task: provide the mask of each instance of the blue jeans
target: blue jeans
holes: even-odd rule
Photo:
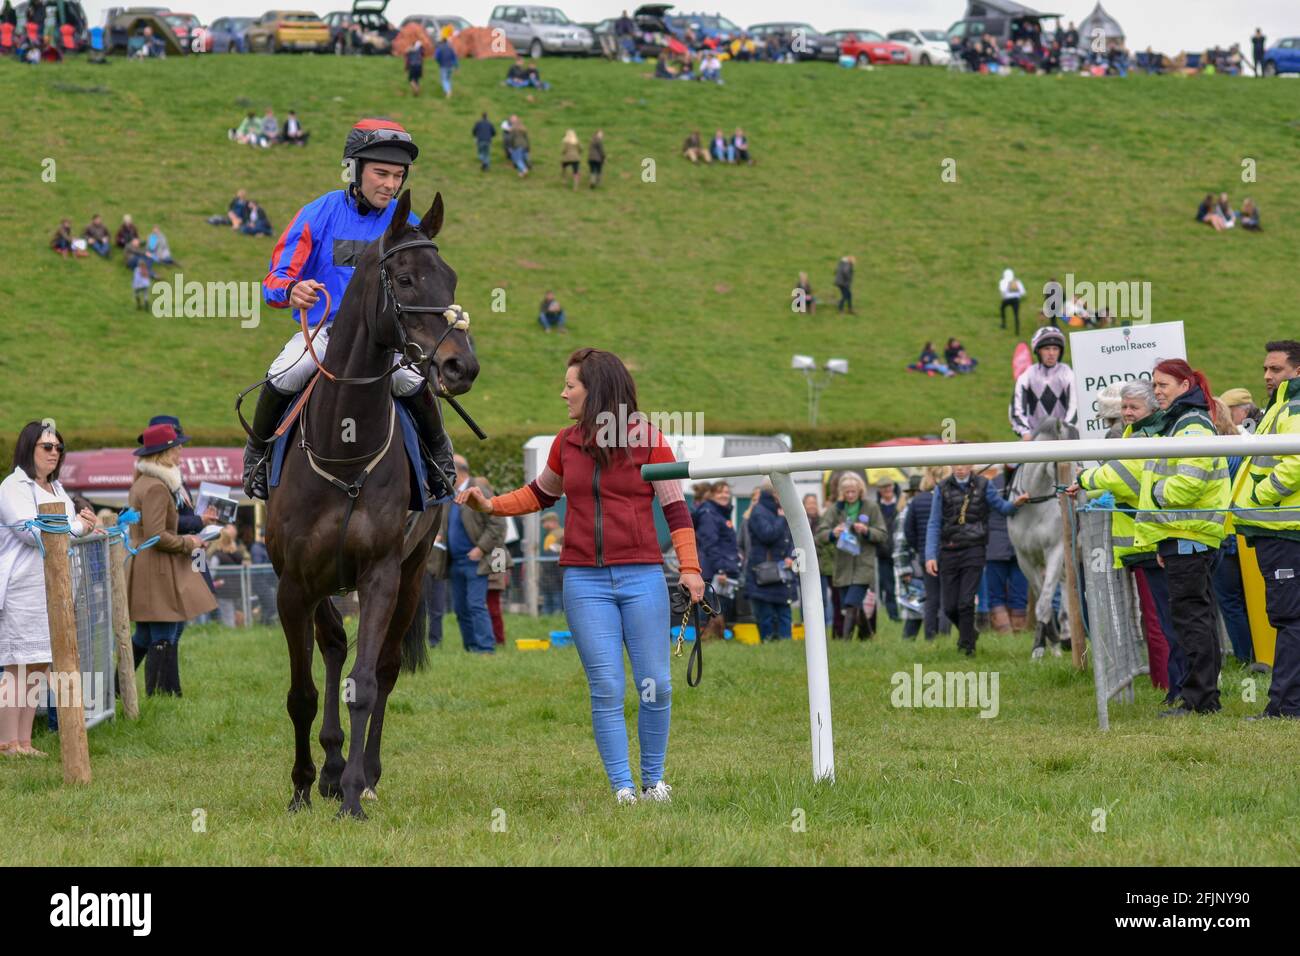
[[[565,326],[565,314],[563,309],[557,312],[543,312],[539,313],[538,320],[542,328],[546,330],[553,328]]]
[[[528,171],[528,151],[522,148],[512,148],[510,151],[511,160],[520,173],[524,173]]]
[[[491,140],[476,140],[478,157],[482,167],[487,168],[490,166],[490,152]]]
[[[495,652],[495,640],[487,604],[488,576],[477,574],[478,562],[471,560],[452,560],[451,565],[450,580],[453,607],[466,651],[490,654]]]
[[[455,69],[451,67],[440,67],[441,85],[446,95],[450,95],[452,91],[452,75]]]
[[[1028,598],[1028,587],[1027,582],[1015,559],[998,559],[988,561],[985,567],[984,580],[988,593],[988,603],[981,606],[984,610],[1004,606],[1011,610],[1023,611],[1027,608]]]
[[[671,715],[671,685],[668,593],[662,568],[659,564],[636,564],[601,567],[568,567],[564,569],[563,603],[572,635],[589,682],[593,728],[597,748],[613,791],[633,787],[624,714],[625,680],[622,648],[626,645],[639,700],[637,724],[642,786],[652,786],[663,779]]]
[[[1252,636],[1247,612],[1238,552],[1221,546],[1213,575],[1214,590],[1232,646],[1234,656],[1243,663],[1249,663],[1254,660]]]
[[[792,635],[791,630],[792,615],[790,605],[784,602],[780,603],[766,601],[758,599],[751,599],[751,604],[756,620],[761,640],[778,639],[790,639]]]
[[[715,146],[711,149],[714,159],[729,163],[734,163],[736,158],[735,149],[732,144],[728,143],[720,148]]]
[[[186,626],[186,622],[136,622],[135,629],[132,638],[134,646],[146,652],[153,644],[166,643],[177,644]]]

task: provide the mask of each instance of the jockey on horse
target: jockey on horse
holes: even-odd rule
[[[300,209],[276,244],[263,285],[265,301],[272,307],[307,310],[307,324],[315,331],[311,347],[323,361],[328,345],[330,328],[362,251],[389,227],[394,203],[419,152],[409,133],[398,122],[364,118],[349,131],[343,153],[347,188],[326,193]],[[280,420],[317,371],[315,362],[307,360],[307,344],[303,331],[296,331],[272,363],[258,400],[244,457],[244,491],[251,497],[268,498],[269,445]],[[411,368],[398,369],[392,376],[392,393],[412,415],[429,468],[429,490],[435,498],[448,494],[456,487],[452,444],[442,425],[438,402],[420,375]],[[319,293],[328,292],[329,312]],[[419,226],[419,217],[411,213],[410,224]]]

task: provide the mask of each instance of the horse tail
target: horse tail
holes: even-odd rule
[[[422,601],[402,638],[400,670],[405,673],[415,673],[426,669],[428,661],[426,635],[426,612]]]

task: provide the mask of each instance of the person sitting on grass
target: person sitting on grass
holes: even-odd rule
[[[244,235],[259,235],[272,236],[272,228],[263,208],[255,201],[249,200],[247,210],[247,218],[239,229]]]
[[[721,76],[722,62],[715,52],[709,50],[701,57],[699,80],[713,82],[719,85],[724,85]]]
[[[273,145],[278,142],[280,137],[279,124],[272,107],[268,106],[260,122],[261,145],[266,146]]]
[[[50,242],[50,247],[66,259],[74,253],[72,242],[72,230],[71,221],[65,218],[61,222]],[[82,256],[86,254],[83,249]]]
[[[549,333],[552,329],[556,329],[561,333],[567,334],[564,310],[557,300],[552,290],[547,290],[539,308],[538,321],[544,331]]]
[[[1261,230],[1260,223],[1259,212],[1252,198],[1247,197],[1243,202],[1240,212],[1240,222],[1244,230],[1257,231]]]
[[[743,162],[752,165],[753,161],[750,155],[748,139],[742,128],[737,127],[731,140],[731,145],[736,162]]]
[[[693,130],[686,138],[683,144],[682,154],[693,163],[697,164],[702,161],[707,164],[712,160],[708,152],[702,145],[701,137],[698,130]]]
[[[152,277],[152,260],[149,256],[147,250],[139,238],[134,238],[128,244],[124,250],[124,265],[129,270],[134,270],[138,261],[142,258],[149,261]]]
[[[715,135],[711,141],[710,152],[713,158],[721,162],[734,164],[736,160],[735,146],[726,137],[720,128],[715,131]]]
[[[295,111],[290,110],[285,121],[281,137],[284,143],[305,146],[308,140],[309,133],[303,129]]]
[[[111,250],[111,237],[99,214],[95,214],[83,233],[89,247],[102,257],[108,258]]]
[[[538,66],[534,62],[527,65],[526,76],[526,85],[543,90],[548,90],[552,87],[549,83],[541,80]]]
[[[655,67],[654,78],[671,80],[677,77],[670,66],[667,51],[662,51],[657,58]]]
[[[228,138],[238,143],[253,146],[266,146],[270,143],[264,143],[260,124],[252,111],[249,111],[239,126],[228,130]]]
[[[1231,206],[1227,192],[1222,192],[1219,197],[1217,208],[1218,212],[1223,219],[1226,227],[1230,229],[1236,226],[1236,216]]]
[[[515,88],[522,88],[529,85],[528,72],[524,64],[522,56],[518,56],[509,68],[505,80],[505,85]]]
[[[909,369],[924,372],[931,376],[940,375],[950,378],[956,374],[946,365],[940,361],[931,341],[926,341],[917,360]]]
[[[168,240],[159,227],[154,226],[147,240],[146,248],[152,261],[168,265],[177,265],[171,254]]]
[[[230,203],[226,214],[209,217],[208,223],[219,226],[228,226],[233,229],[237,230],[241,229],[248,215],[248,201],[246,190],[240,188]]]
[[[1196,215],[1196,221],[1204,223],[1219,231],[1225,231],[1227,226],[1221,214],[1219,213],[1214,195],[1208,193],[1198,208]]]
[[[953,336],[948,341],[944,354],[945,362],[952,371],[958,374],[963,374],[973,372],[978,364],[976,360],[970,357],[959,340]]]
[[[137,239],[139,234],[130,214],[124,214],[121,224],[115,235],[115,245],[120,248],[125,249],[133,239]]]

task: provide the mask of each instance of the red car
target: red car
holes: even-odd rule
[[[202,25],[198,17],[190,13],[168,11],[159,15],[173,31],[182,50],[187,53],[208,50],[209,45],[208,31]]]
[[[841,56],[851,56],[861,65],[907,65],[910,61],[910,51],[905,45],[886,40],[881,34],[871,30],[859,29],[851,30],[832,30],[827,34],[838,42]]]

